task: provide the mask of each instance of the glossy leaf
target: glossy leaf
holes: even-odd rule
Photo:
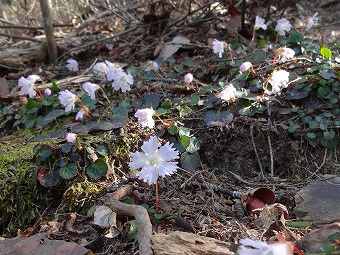
[[[95,180],[97,180],[103,177],[106,173],[108,169],[107,165],[105,161],[101,159],[97,159],[92,165],[90,165],[86,168],[86,172],[88,176]]]
[[[233,114],[227,110],[218,112],[212,110],[205,113],[204,120],[207,126],[211,127],[218,126],[227,126],[233,119]]]
[[[64,179],[69,180],[76,176],[78,171],[77,169],[77,165],[75,163],[71,163],[59,169],[59,175]]]
[[[195,171],[199,168],[200,164],[200,157],[198,152],[196,151],[193,153],[184,152],[181,156],[180,161],[182,167],[186,170],[191,171]]]

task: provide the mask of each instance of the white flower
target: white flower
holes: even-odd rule
[[[232,84],[228,84],[225,89],[220,92],[217,96],[217,97],[222,99],[223,100],[228,101],[234,98],[235,98],[236,89],[235,88]]]
[[[83,84],[83,89],[88,93],[92,100],[95,100],[95,92],[98,88],[98,85],[90,82],[87,82]]]
[[[214,40],[212,44],[213,44],[213,51],[214,53],[219,55],[219,58],[222,58],[222,54],[224,53],[224,43],[223,41],[219,41],[215,39]]]
[[[31,98],[34,98],[36,95],[35,86],[34,82],[32,78],[31,79],[22,77],[18,80],[18,86],[21,87],[21,91],[22,93],[27,95]]]
[[[288,59],[293,58],[295,54],[294,50],[291,49],[286,47],[282,47],[277,50],[278,58],[282,63],[286,61]]]
[[[83,108],[81,108],[77,114],[76,113],[75,120],[82,120],[84,116],[85,112]]]
[[[49,88],[46,88],[44,91],[44,93],[48,96],[50,96],[52,92],[51,91]]]
[[[239,68],[240,71],[243,72],[247,71],[248,69],[252,67],[252,64],[249,62],[245,62],[241,64]]]
[[[270,244],[268,244],[265,242],[258,240],[254,240],[247,238],[245,239],[241,239],[240,242],[241,246],[239,248],[237,252],[237,254],[242,255],[293,255],[293,245],[289,242],[278,242]]]
[[[280,70],[278,71],[274,71],[271,77],[268,82],[272,85],[272,91],[267,91],[267,94],[276,94],[280,92],[283,88],[287,88],[288,87],[289,77],[289,72],[288,72],[284,70]]]
[[[110,61],[105,61],[106,64],[108,68],[107,76],[107,80],[110,81],[114,80],[113,79],[113,76],[117,73],[124,72],[123,68],[118,64],[109,62]]]
[[[98,77],[103,77],[107,75],[109,70],[107,64],[103,62],[99,62],[97,63],[93,66],[93,70],[94,74],[100,76]]]
[[[66,90],[64,91],[60,91],[59,93],[59,97],[58,97],[61,103],[65,108],[65,111],[68,112],[75,108],[75,101],[77,100],[77,96],[69,91],[70,90]]]
[[[149,61],[147,64],[145,69],[143,70],[146,72],[150,72],[152,70],[157,71],[159,70],[159,66],[157,62],[153,61]]]
[[[70,143],[76,140],[77,136],[77,134],[73,133],[68,133],[66,137],[67,142],[71,142]]]
[[[190,84],[193,80],[193,75],[190,73],[189,73],[185,75],[184,78],[184,82],[188,84]]]
[[[151,108],[147,108],[145,109],[141,109],[137,110],[134,116],[138,118],[138,123],[142,125],[142,127],[146,127],[153,128],[155,124],[155,122],[152,117],[155,113],[155,111]]]
[[[308,22],[305,29],[306,31],[310,29],[312,26],[317,24],[318,18],[317,19],[318,12],[316,12],[312,17],[308,19]]]
[[[286,18],[282,18],[278,20],[276,26],[275,25],[275,30],[277,31],[279,35],[284,36],[287,31],[288,33],[291,29],[291,25],[287,19]]]
[[[113,75],[113,80],[112,87],[116,90],[117,90],[121,89],[124,94],[126,91],[131,90],[130,85],[134,84],[133,83],[133,78],[131,74],[126,74],[125,72],[121,72],[119,73],[115,73],[117,74]]]
[[[66,67],[71,71],[77,72],[79,70],[78,63],[76,60],[72,59],[69,59],[68,58]]]
[[[256,16],[254,28],[254,30],[257,30],[261,28],[264,30],[268,29],[267,28],[267,25],[265,23],[265,19],[261,18],[263,17],[257,16]]]
[[[177,171],[177,162],[173,162],[170,160],[179,159],[178,152],[173,146],[173,145],[168,142],[159,148],[158,147],[158,138],[155,136],[151,136],[149,140],[144,142],[141,148],[143,152],[130,153],[131,159],[129,167],[133,169],[137,169],[141,168],[140,172],[135,175],[142,180],[148,182],[149,185],[154,184],[157,182],[159,176],[164,177],[173,173]]]

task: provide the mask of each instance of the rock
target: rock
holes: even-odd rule
[[[295,196],[296,207],[294,208],[294,212],[297,217],[303,220],[308,220],[312,221],[317,224],[323,224],[332,223],[340,220],[340,212],[339,208],[340,202],[340,185],[334,183],[329,181],[318,181],[310,184],[297,193]]]
[[[214,255],[234,255],[234,252],[231,252],[229,249],[231,245],[228,243],[211,238],[198,235],[191,233],[176,231],[168,235],[164,234],[157,234],[153,235],[151,242],[154,255],[193,255],[197,254]]]
[[[304,236],[297,244],[299,248],[304,250],[309,253],[315,253],[320,252],[320,247],[325,243],[329,243],[328,236],[337,232],[340,232],[340,223],[335,223],[333,224],[327,225]]]
[[[71,242],[67,242],[63,240],[51,240],[46,237],[47,234],[41,233],[43,234],[37,234],[30,237],[18,237],[0,240],[0,255],[42,255],[40,254],[49,255],[94,255],[91,251],[75,243]]]

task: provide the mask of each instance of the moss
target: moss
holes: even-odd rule
[[[48,128],[37,133],[36,131],[28,129],[24,130],[17,130],[16,135],[1,138],[0,143],[0,184],[2,188],[0,190],[0,234],[8,236],[14,235],[18,228],[24,229],[31,224],[36,222],[37,218],[37,211],[42,202],[51,200],[51,195],[47,192],[41,192],[41,188],[37,188],[35,184],[34,172],[36,171],[36,164],[33,159],[34,155],[33,149],[39,142],[29,142],[35,139],[35,135],[46,135],[55,131]]]

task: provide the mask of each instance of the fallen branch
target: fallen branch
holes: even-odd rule
[[[112,210],[119,214],[122,214],[135,217],[137,224],[138,231],[139,253],[141,255],[152,255],[153,253],[151,249],[152,225],[150,221],[149,216],[147,211],[144,207],[137,205],[131,205],[125,204],[119,201],[121,199],[126,196],[130,193],[132,189],[131,185],[120,188],[115,192],[107,194],[105,200],[106,205]]]

